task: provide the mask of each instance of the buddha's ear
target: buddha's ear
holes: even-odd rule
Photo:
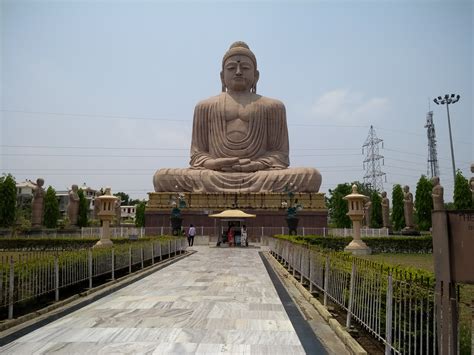
[[[255,79],[253,84],[251,90],[252,93],[256,94],[257,88],[257,83],[259,79],[259,71],[257,70],[255,70]]]
[[[224,74],[222,70],[220,73],[221,82],[222,86],[222,92],[226,92],[226,88],[224,80]]]

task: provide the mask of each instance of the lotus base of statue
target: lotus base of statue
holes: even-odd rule
[[[102,239],[102,238],[93,246],[94,250],[96,248],[101,248],[112,247],[113,245],[113,241],[112,243],[111,239]]]
[[[345,247],[344,251],[352,253],[354,255],[370,255],[371,253],[371,248],[369,247],[361,240],[353,239],[349,245]]]

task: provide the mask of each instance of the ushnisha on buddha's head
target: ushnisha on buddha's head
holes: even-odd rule
[[[259,73],[257,69],[257,61],[254,54],[246,43],[241,41],[238,41],[233,43],[225,54],[222,61],[222,70],[220,74],[221,78],[223,92],[247,92],[256,93],[256,88],[259,77]]]

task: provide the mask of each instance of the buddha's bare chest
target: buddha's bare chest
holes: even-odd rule
[[[249,122],[252,118],[255,112],[255,105],[249,104],[244,104],[231,100],[227,100],[225,107],[224,115],[226,123],[226,133],[229,138],[234,141],[238,141],[243,139],[247,136],[249,129]]]

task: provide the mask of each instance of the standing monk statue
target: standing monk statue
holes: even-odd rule
[[[474,176],[470,178],[470,183],[469,181],[470,187],[470,188],[472,195],[472,203],[474,206]],[[474,173],[474,162],[470,167],[471,173]]]
[[[440,185],[440,181],[439,177],[433,177],[432,180],[432,186],[433,184],[432,192],[433,206],[433,210],[443,210],[445,209],[444,204],[444,190],[442,186]]]
[[[390,217],[389,219],[390,211],[390,202],[387,196],[387,192],[383,191],[381,195],[382,198],[381,203],[382,209],[382,213],[383,227],[386,228],[390,228]]]
[[[69,201],[67,209],[67,213],[69,220],[69,224],[72,226],[76,226],[78,221],[79,208],[79,204],[78,185],[73,185],[71,186],[71,190],[69,192]]]
[[[32,227],[41,227],[43,223],[44,211],[44,188],[43,190],[44,181],[42,178],[38,178],[36,182],[35,186],[33,190],[32,209],[31,213],[32,213],[31,219]]]
[[[370,228],[371,224],[372,205],[372,203],[370,199],[364,204],[363,210],[364,208],[364,220],[366,228]]]
[[[404,211],[405,223],[406,227],[403,229],[408,230],[414,229],[413,215],[414,211],[413,195],[412,194],[409,190],[409,186],[405,185],[403,188],[404,194]]]
[[[246,43],[238,41],[232,44],[223,57],[221,75],[222,93],[197,103],[194,113],[190,165],[189,169],[160,169],[154,174],[153,181],[156,192],[283,192],[290,183],[298,187],[298,192],[318,192],[321,184],[321,175],[315,168],[289,168],[289,146],[285,107],[280,101],[256,94],[259,76],[256,57]]]

